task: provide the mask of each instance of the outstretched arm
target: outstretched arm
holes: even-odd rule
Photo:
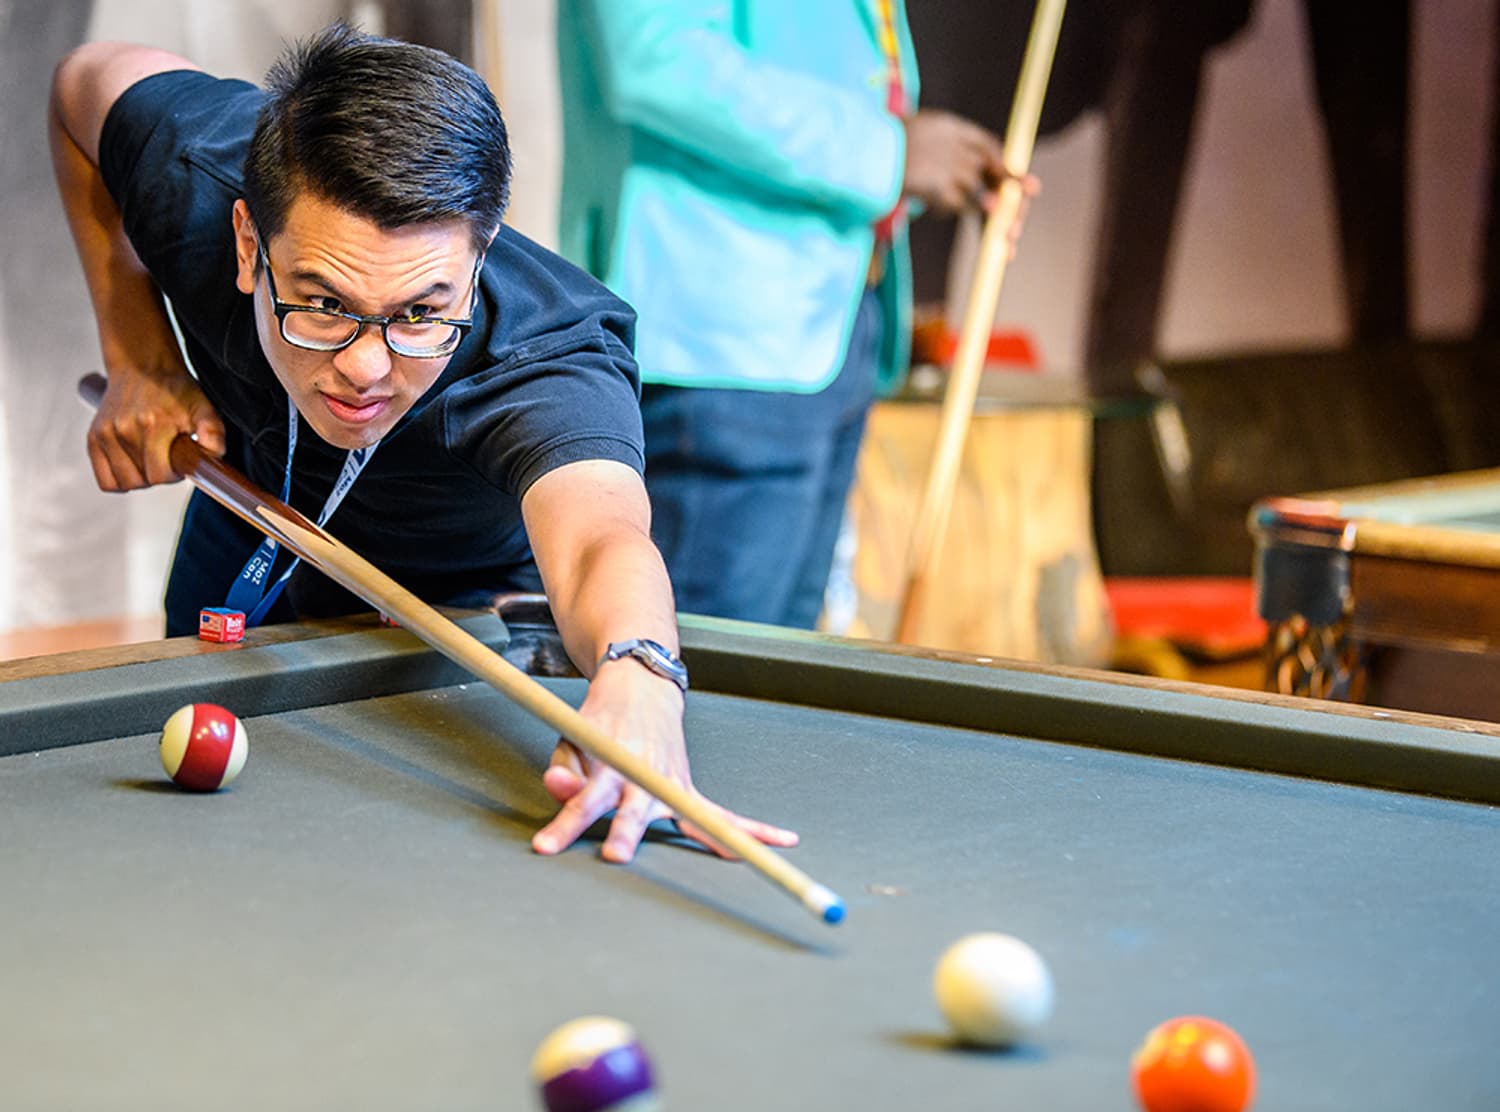
[[[557,622],[570,656],[591,681],[581,712],[672,779],[692,787],[682,724],[683,692],[630,657],[598,665],[609,643],[647,637],[677,652],[677,630],[670,586],[663,562],[649,535],[649,505],[641,477],[624,464],[599,460],[571,463],[546,474],[529,489],[522,502],[527,529]],[[564,739],[555,753],[544,783],[563,810],[532,839],[537,852],[561,852],[611,808],[616,812],[602,852],[607,861],[629,862],[649,822],[670,815],[663,805],[614,771],[581,754]],[[795,845],[794,833],[731,815],[749,833],[770,845]],[[702,832],[684,823],[684,832],[711,846]]]

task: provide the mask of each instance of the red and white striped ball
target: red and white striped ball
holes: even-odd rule
[[[160,740],[160,757],[165,771],[180,786],[190,791],[211,792],[227,786],[242,770],[248,754],[248,741],[244,727],[237,717],[223,707],[209,703],[196,703],[184,706],[172,714],[163,727]]]

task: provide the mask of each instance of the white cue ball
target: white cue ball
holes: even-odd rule
[[[1040,954],[1020,939],[1000,933],[976,933],[960,939],[944,952],[934,972],[934,993],[940,1010],[956,1036],[965,1043],[988,1047],[1007,1047],[1034,1034],[1049,1017],[1053,1006],[1053,987],[1050,973]]]

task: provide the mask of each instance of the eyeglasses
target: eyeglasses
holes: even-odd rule
[[[272,305],[283,339],[291,345],[307,350],[326,352],[338,351],[352,344],[366,325],[379,325],[385,344],[397,355],[419,358],[435,358],[451,354],[459,345],[467,331],[473,327],[473,314],[478,300],[478,280],[484,257],[482,252],[476,260],[471,280],[472,291],[469,316],[463,319],[421,315],[398,316],[362,315],[323,307],[286,303],[279,299],[264,243],[258,239],[257,246],[261,262],[265,269]]]

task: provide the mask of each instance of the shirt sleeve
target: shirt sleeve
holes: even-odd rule
[[[169,71],[147,77],[126,90],[109,110],[101,135],[99,162],[105,185],[121,211],[127,236],[160,288],[179,312],[189,304],[222,316],[234,291],[232,205],[242,192],[242,161],[264,94],[244,81],[218,79],[198,71]],[[227,301],[225,305],[212,304],[217,296]]]
[[[489,251],[482,285],[486,347],[481,366],[442,391],[446,442],[451,452],[491,483],[521,497],[539,477],[559,467],[584,460],[611,460],[644,472],[644,442],[639,406],[639,374],[633,351],[635,315],[628,305],[583,271],[505,227]]]
[[[652,134],[731,173],[788,196],[850,212],[862,220],[873,221],[890,211],[899,198],[905,159],[905,132],[899,121],[861,91],[766,62],[741,47],[730,34],[728,5],[712,0],[578,0],[604,103],[614,118]]]

